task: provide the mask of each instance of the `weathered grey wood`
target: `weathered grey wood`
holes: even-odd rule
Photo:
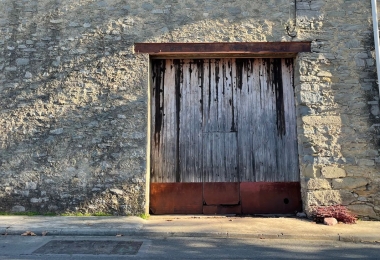
[[[181,85],[181,101],[179,139],[179,145],[180,155],[179,159],[180,163],[180,174],[182,182],[202,182],[201,173],[202,175],[201,166],[202,162],[201,157],[202,155],[200,147],[202,147],[201,122],[202,115],[200,109],[201,90],[199,87],[199,78],[200,72],[198,66],[199,61],[189,60],[185,60],[182,65],[183,71],[183,81]]]
[[[203,117],[204,121],[203,128],[203,145],[204,149],[203,166],[203,180],[207,182],[227,182],[238,181],[237,166],[237,136],[234,132],[234,118],[236,118],[232,99],[233,93],[233,87],[231,74],[232,70],[232,59],[213,59],[208,61],[205,67],[206,83],[206,92],[203,97],[204,102]]]
[[[152,182],[216,182],[261,181],[277,182],[299,181],[293,85],[293,68],[292,59],[231,59],[179,60],[153,60],[153,77],[152,118]],[[157,131],[159,118],[162,112],[161,129]],[[162,91],[157,93],[156,88]]]
[[[162,145],[161,138],[161,112],[160,108],[161,104],[161,89],[163,86],[163,72],[161,71],[164,67],[164,60],[158,60],[153,63],[152,70],[153,77],[152,78],[152,91],[151,89],[152,97],[152,107],[151,111],[152,115],[152,129],[151,142],[152,146],[151,151],[152,154],[151,159],[151,182],[163,182],[163,174],[161,169],[162,165],[162,158],[163,154],[160,150]]]
[[[294,160],[294,156],[298,155],[297,137],[296,128],[296,115],[294,94],[293,87],[294,86],[293,59],[282,59],[282,76],[284,84],[284,100],[285,110],[286,138],[284,138],[283,151],[282,155],[285,155],[284,162],[288,162],[288,164],[285,164],[287,167],[286,171],[283,172],[284,180],[291,181],[299,181],[299,169],[298,160]]]

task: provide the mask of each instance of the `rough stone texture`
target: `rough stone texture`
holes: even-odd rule
[[[13,206],[11,210],[11,212],[25,212],[25,207],[21,206],[16,206],[18,205],[14,206]]]
[[[337,179],[333,179],[332,182],[332,187],[335,189],[345,189],[349,190],[364,186],[368,184],[368,180],[364,178],[360,178],[346,177],[348,178]]]
[[[348,205],[356,200],[355,196],[350,192],[345,190],[320,190],[318,191],[311,191],[307,192],[307,196],[308,208],[311,206],[321,206],[342,205]]]
[[[327,190],[331,189],[331,186],[329,181],[325,179],[313,179],[315,178],[308,180],[307,186],[308,190]]]
[[[294,4],[286,0],[234,1],[219,0],[199,1],[132,1],[102,0],[64,1],[36,0],[32,1],[2,0],[0,7],[0,211],[10,211],[15,206],[23,206],[26,211],[53,212],[72,211],[94,212],[101,211],[116,214],[138,214],[147,210],[147,153],[149,60],[148,55],[134,54],[133,47],[134,42],[223,42],[312,41],[312,53],[299,53],[295,61],[294,82],[297,112],[297,126],[302,197],[306,211],[312,205],[360,203],[365,199],[369,207],[379,206],[380,182],[377,168],[380,164],[379,150],[380,131],[379,104],[376,83],[370,1],[357,1],[297,0],[296,22]],[[309,190],[310,187],[323,189],[327,187],[320,181],[309,181],[309,178],[342,179],[343,184],[348,177],[367,178],[368,185],[361,187],[346,186],[339,190]],[[293,32],[287,33],[286,26]]]
[[[337,167],[326,166],[328,167],[323,167],[321,171],[323,177],[328,178],[335,178],[346,177],[346,173],[345,170]]]
[[[338,224],[338,223],[337,219],[333,218],[324,218],[324,223],[325,225],[332,226]]]
[[[302,212],[298,212],[296,215],[296,217],[301,218],[307,218],[307,217],[306,213]]]
[[[316,178],[320,177],[320,169],[316,167],[311,164],[308,164],[302,171],[302,172],[304,176],[304,177],[309,178]]]
[[[351,205],[347,207],[352,213],[360,217],[368,217],[376,219],[380,219],[376,213],[375,212],[372,206],[367,205],[363,204],[358,204],[356,205]]]

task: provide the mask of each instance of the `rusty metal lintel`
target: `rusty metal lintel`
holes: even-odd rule
[[[233,54],[254,54],[277,53],[288,53],[311,52],[311,42],[235,42],[231,43],[227,42],[221,42],[217,43],[135,43],[134,49],[136,53],[144,53],[160,55],[177,54],[224,54],[228,53]]]

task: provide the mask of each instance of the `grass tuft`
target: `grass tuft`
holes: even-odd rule
[[[41,214],[43,213],[41,213],[29,211],[25,212],[6,212],[0,211],[0,216],[55,216],[58,214],[51,212]]]
[[[145,220],[149,219],[150,215],[148,214],[143,213],[139,215],[139,217]]]

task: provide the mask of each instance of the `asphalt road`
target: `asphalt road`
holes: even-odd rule
[[[0,236],[0,259],[7,259],[11,260],[22,259],[107,259],[163,259],[167,260],[172,259],[335,259],[380,259],[380,244],[372,244],[352,243],[333,241],[312,241],[269,239],[251,239],[200,238],[196,237],[184,238],[177,237],[159,238],[106,237],[67,237],[41,236],[37,237],[27,236]],[[115,253],[107,255],[103,253],[119,242],[123,245],[128,245],[118,251],[124,255]],[[128,250],[137,249],[130,246],[134,242],[143,242],[136,255],[128,255]],[[57,250],[59,248],[68,254],[45,253],[51,250]],[[51,244],[55,247],[47,247]]]

